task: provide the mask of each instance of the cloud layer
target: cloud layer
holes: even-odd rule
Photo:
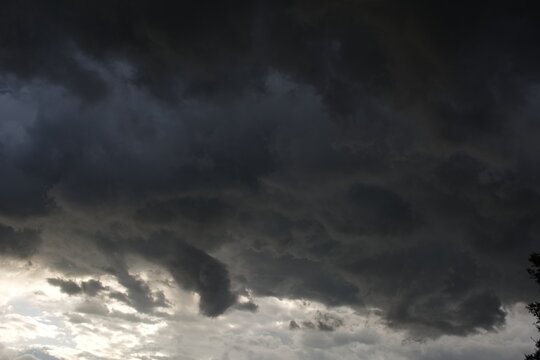
[[[33,0],[6,1],[0,14],[0,82],[0,254],[6,257],[39,261],[60,274],[47,282],[69,296],[84,297],[106,296],[144,314],[160,315],[172,303],[129,266],[131,256],[164,267],[178,286],[198,294],[200,313],[212,318],[235,309],[257,311],[257,303],[240,301],[245,294],[317,301],[330,306],[347,306],[359,312],[376,307],[386,325],[419,337],[464,336],[503,327],[508,305],[529,301],[535,292],[525,273],[527,254],[538,249],[540,201],[538,150],[539,73],[538,14],[519,3],[463,6],[453,3],[374,1],[234,1],[218,5],[201,2],[96,1],[89,3],[62,1],[55,5]],[[313,327],[325,330],[340,328],[341,319],[321,315],[316,319],[292,319],[291,328]],[[122,287],[112,291],[96,278],[112,275]]]

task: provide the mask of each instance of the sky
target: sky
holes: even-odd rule
[[[539,298],[538,288],[526,273],[528,255],[540,251],[540,12],[528,1],[496,2],[407,0],[241,0],[221,1],[111,0],[77,1],[4,0],[0,12],[0,360],[329,360],[483,360],[523,359],[538,336],[526,304]]]

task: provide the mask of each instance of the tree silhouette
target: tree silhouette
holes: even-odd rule
[[[530,255],[529,260],[532,265],[527,270],[532,278],[540,285],[540,253],[534,253]],[[536,320],[535,324],[539,332],[540,330],[540,301],[536,301],[529,304],[527,308],[532,315],[535,316]],[[540,338],[536,342],[536,351],[533,353],[525,356],[525,360],[540,360]]]

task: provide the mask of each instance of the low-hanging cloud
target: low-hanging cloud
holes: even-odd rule
[[[461,335],[500,328],[504,323],[506,305],[528,300],[533,292],[523,271],[528,253],[534,251],[540,234],[538,174],[538,76],[537,15],[515,4],[467,5],[413,1],[406,5],[393,1],[371,2],[235,1],[220,5],[198,2],[97,1],[90,4],[63,0],[56,5],[27,0],[6,2],[0,15],[1,80],[10,91],[0,92],[0,217],[0,254],[27,259],[34,255],[47,263],[84,263],[87,275],[111,274],[124,289],[114,292],[97,282],[50,278],[49,283],[69,295],[108,296],[146,314],[168,306],[168,300],[130,270],[128,258],[133,255],[164,267],[180,287],[200,294],[200,313],[214,318],[233,308],[256,311],[256,304],[239,302],[239,294],[248,289],[258,296],[316,300],[331,306],[378,307],[388,325],[422,336]],[[337,319],[308,320],[322,331],[339,327]],[[72,249],[89,247],[99,253],[99,259],[86,258]],[[308,326],[297,318],[290,328]]]

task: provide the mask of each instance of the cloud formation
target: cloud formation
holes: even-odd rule
[[[22,258],[27,258],[35,253],[41,242],[41,238],[39,232],[33,229],[25,228],[18,230],[14,229],[13,227],[0,224],[0,254]]]
[[[91,3],[61,1],[55,6],[36,0],[6,1],[0,14],[0,74],[4,91],[0,93],[0,255],[37,259],[60,271],[60,264],[76,264],[62,277],[47,280],[66,294],[94,297],[102,292],[146,315],[169,305],[169,300],[130,268],[130,256],[163,266],[179,286],[200,295],[200,313],[214,318],[234,309],[257,310],[256,304],[239,302],[240,295],[251,290],[254,295],[318,301],[331,306],[348,306],[358,311],[376,307],[388,326],[419,336],[466,335],[498,329],[505,324],[506,307],[535,295],[523,271],[528,253],[534,251],[540,234],[540,201],[538,147],[539,64],[537,13],[519,3],[464,6],[454,3],[380,1],[234,1],[218,5],[200,2],[95,1]],[[96,280],[77,282],[68,279],[74,269],[88,277],[111,274],[125,290],[110,290]],[[325,331],[339,327],[337,319],[291,321],[291,328],[311,325]]]
[[[60,288],[61,292],[65,293],[69,295],[85,294],[91,297],[96,296],[100,291],[108,289],[98,280],[91,279],[87,281],[83,281],[79,284],[71,280],[66,280],[58,278],[48,278],[47,280],[50,285],[56,286]]]

